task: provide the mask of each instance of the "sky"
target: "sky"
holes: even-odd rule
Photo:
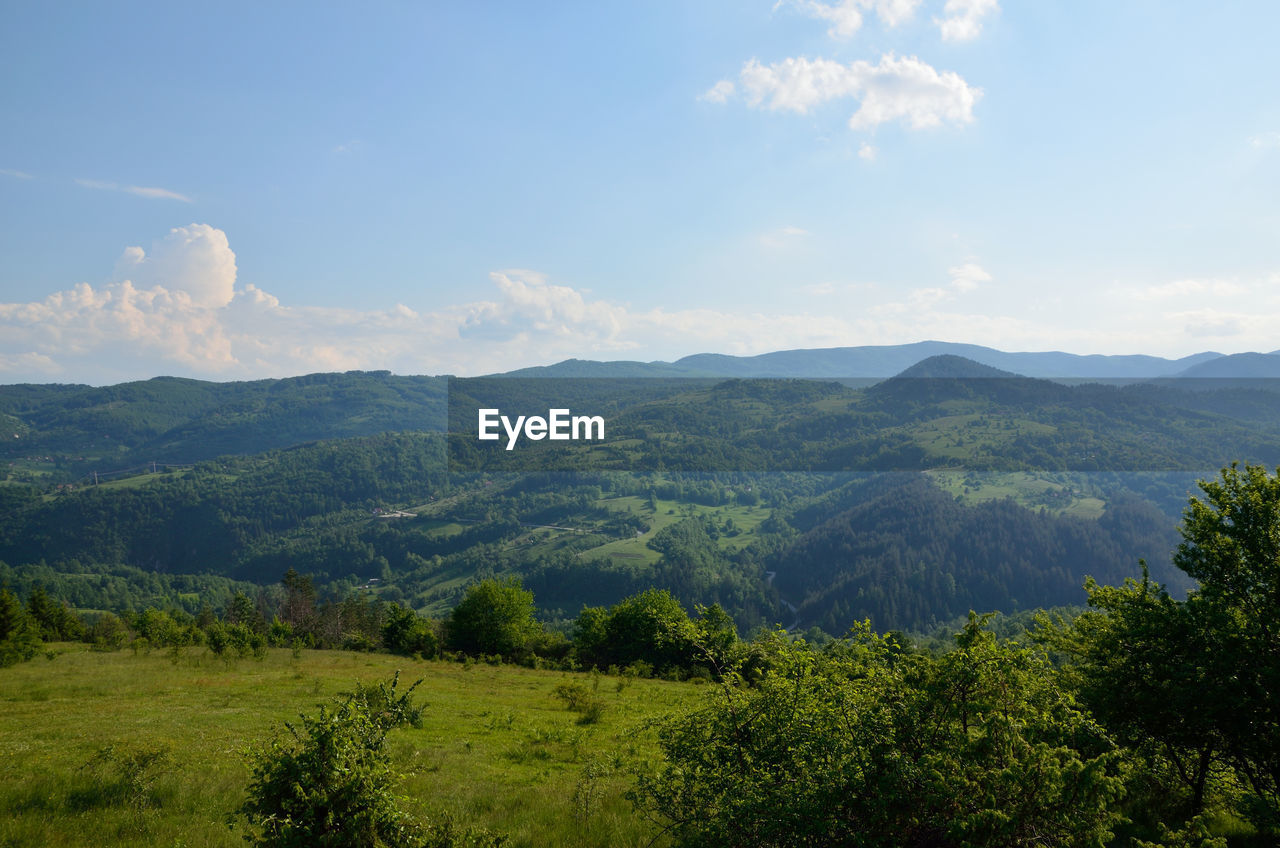
[[[307,3],[47,3],[0,0],[0,382],[109,383],[167,375],[233,380],[355,369],[468,376],[575,358],[667,361],[686,355],[945,340],[1013,349],[1170,356],[1280,349],[1280,9],[1272,0],[1212,3],[1072,0],[653,0],[641,2]]]

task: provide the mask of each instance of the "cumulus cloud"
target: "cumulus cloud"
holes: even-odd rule
[[[945,124],[961,125],[973,122],[973,107],[982,94],[981,89],[971,86],[955,72],[941,72],[915,57],[898,57],[888,53],[875,65],[862,59],[848,64],[824,59],[790,58],[767,66],[754,59],[748,61],[740,73],[740,80],[749,106],[805,114],[812,108],[834,100],[849,98],[861,101],[859,107],[848,122],[851,129],[870,129],[884,123],[900,120],[912,129],[932,128]]]
[[[911,18],[920,0],[842,0],[836,3],[825,3],[814,0],[792,0],[791,5],[808,16],[832,24],[827,34],[833,38],[846,39],[855,34],[862,26],[864,13],[869,12],[876,14],[886,26],[895,27]],[[779,0],[774,9],[782,5],[785,0]]]
[[[942,18],[934,17],[934,23],[939,26],[943,40],[950,41],[968,41],[976,38],[981,34],[983,19],[999,9],[998,0],[947,0]]]
[[[224,232],[203,223],[172,229],[148,249],[129,247],[120,259],[116,281],[96,287],[84,282],[35,302],[0,304],[0,382],[59,381],[110,383],[168,373],[219,379],[245,379],[329,370],[388,369],[401,373],[489,373],[573,357],[653,359],[710,351],[744,355],[789,348],[902,343],[927,338],[984,343],[1008,349],[1064,349],[1117,352],[1117,345],[1144,352],[1200,349],[1205,338],[1229,338],[1234,346],[1274,347],[1274,329],[1280,319],[1280,274],[1246,283],[1228,282],[1241,292],[1228,297],[1220,280],[1178,281],[1151,288],[1177,310],[1123,309],[1095,312],[1096,321],[1065,322],[1060,315],[966,313],[961,295],[992,279],[973,261],[949,268],[949,283],[896,291],[892,284],[821,283],[797,288],[820,300],[807,309],[800,300],[789,311],[736,309],[642,309],[601,298],[530,269],[509,269],[490,273],[488,295],[420,311],[405,305],[357,309],[292,305],[257,286],[237,279],[236,259]],[[775,238],[799,241],[806,231],[791,225],[772,232]]]
[[[117,274],[140,286],[158,288],[177,298],[186,297],[194,306],[215,308],[228,305],[233,298],[237,271],[234,254],[223,231],[204,224],[171,229],[166,237],[154,243],[149,255],[139,247],[127,247],[116,267]]]

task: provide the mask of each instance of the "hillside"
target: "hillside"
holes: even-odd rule
[[[865,617],[881,628],[925,629],[975,607],[1006,610],[1081,602],[1084,577],[1119,581],[1145,556],[1163,581],[1172,528],[1195,480],[1234,460],[1280,462],[1280,393],[1243,387],[1187,390],[1177,381],[1158,384],[1074,385],[1026,377],[944,353],[866,388],[835,381],[715,379],[486,379],[454,381],[459,416],[495,391],[502,402],[544,410],[554,397],[605,415],[611,439],[602,445],[530,444],[529,449],[481,451],[472,437],[423,432],[425,421],[444,422],[444,379],[356,373],[248,383],[213,384],[164,378],[109,388],[17,386],[0,391],[24,446],[59,446],[64,454],[25,454],[12,446],[0,500],[0,580],[22,593],[37,585],[83,609],[118,609],[163,602],[195,612],[247,587],[274,587],[289,568],[313,576],[322,591],[340,597],[355,590],[442,616],[478,578],[516,574],[534,591],[545,619],[565,625],[585,605],[607,605],[653,586],[669,589],[686,605],[720,603],[743,631],[776,622],[838,633]]]
[[[0,386],[0,459],[28,468],[53,482],[67,482],[92,471],[110,472],[150,462],[187,464],[227,454],[247,454],[319,440],[397,431],[443,430],[446,386],[444,378],[395,376],[385,372],[347,372],[268,380],[222,383],[167,377],[106,387],[24,385]]]

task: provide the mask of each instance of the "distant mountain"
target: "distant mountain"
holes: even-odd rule
[[[595,378],[702,377],[716,377],[725,375],[709,371],[701,371],[666,362],[610,361],[597,361],[577,359],[569,359],[549,366],[534,366],[506,372],[499,376],[517,378],[555,378],[570,379]]]
[[[892,379],[955,379],[1018,378],[1022,375],[1000,369],[960,356],[949,354],[932,356],[909,367],[897,375]]]
[[[1250,379],[1271,379],[1280,378],[1280,351],[1267,354],[1251,352],[1223,356],[1195,364],[1173,375],[1179,378]]]
[[[1140,355],[1080,355],[1061,352],[1005,352],[984,346],[932,341],[902,345],[868,346],[780,351],[746,357],[707,353],[688,356],[673,362],[596,362],[574,359],[543,367],[512,372],[503,376],[556,377],[622,376],[634,377],[713,376],[760,378],[884,379],[897,375],[913,365],[932,356],[953,355],[1024,376],[1055,379],[1116,380],[1144,380],[1176,375],[1195,366],[1222,358],[1222,354],[1208,351],[1177,359]]]

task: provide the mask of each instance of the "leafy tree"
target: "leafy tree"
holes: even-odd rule
[[[1133,787],[1132,816],[1150,829],[1160,819],[1187,820],[1203,812],[1214,779],[1223,769],[1224,742],[1203,693],[1210,680],[1206,659],[1213,648],[1194,621],[1186,604],[1174,601],[1164,589],[1150,580],[1145,568],[1142,581],[1128,580],[1122,587],[1103,587],[1090,580],[1086,585],[1091,608],[1068,623],[1040,614],[1036,636],[1056,651],[1074,659],[1063,674],[1085,706],[1123,743],[1142,759],[1146,773]]]
[[[1182,526],[1183,541],[1175,554],[1174,563],[1200,582],[1200,588],[1189,597],[1184,609],[1208,650],[1204,658],[1206,680],[1198,691],[1224,745],[1226,757],[1252,790],[1261,809],[1255,808],[1255,819],[1280,829],[1280,471],[1271,476],[1263,466],[1233,466],[1223,470],[1219,480],[1200,482],[1204,497],[1191,498]],[[1177,639],[1181,635],[1173,631],[1168,638]]]
[[[533,637],[542,629],[534,616],[534,599],[532,593],[523,589],[518,578],[512,577],[500,580],[496,579],[484,580],[469,587],[463,599],[452,612],[447,622],[448,643],[451,648],[470,654],[496,654],[510,657],[522,654]]]
[[[437,638],[430,621],[421,617],[413,610],[392,603],[387,606],[382,631],[382,642],[388,650],[398,654],[411,655],[417,654],[427,658],[433,657],[438,653],[439,647]]]
[[[605,628],[605,653],[610,664],[627,665],[639,661],[645,662],[658,669],[669,667],[685,668],[697,657],[694,626],[687,613],[678,601],[666,590],[650,589],[624,600],[611,608]]]
[[[1236,785],[1244,787],[1247,796],[1237,799],[1242,812],[1266,832],[1280,831],[1280,478],[1260,467],[1231,465],[1214,481],[1201,481],[1202,497],[1191,497],[1180,531],[1182,538],[1173,562],[1200,584],[1184,601],[1176,601],[1146,577],[1118,588],[1087,585],[1093,612],[1079,616],[1071,626],[1043,627],[1042,637],[1075,660],[1070,672],[1086,705],[1122,740],[1144,755],[1158,785],[1149,795],[1159,797],[1165,785],[1181,786],[1185,800],[1179,818],[1189,819],[1207,808],[1215,787],[1228,796]]]
[[[775,634],[770,670],[753,686],[731,676],[700,711],[670,720],[659,733],[666,764],[641,778],[633,800],[674,834],[679,846],[1102,846],[1119,818],[1114,805],[1122,786],[1117,751],[1103,731],[1057,686],[1052,668],[1040,653],[995,640],[975,617],[958,638],[958,649],[940,658],[903,654],[890,642],[863,629],[837,649],[820,654]]]
[[[573,644],[578,657],[586,664],[603,667],[608,665],[607,654],[607,638],[606,629],[610,613],[603,607],[588,606],[582,609],[573,626]]]
[[[87,638],[97,650],[116,650],[124,646],[131,636],[128,626],[117,616],[109,612],[104,612],[94,622],[88,630]]]

